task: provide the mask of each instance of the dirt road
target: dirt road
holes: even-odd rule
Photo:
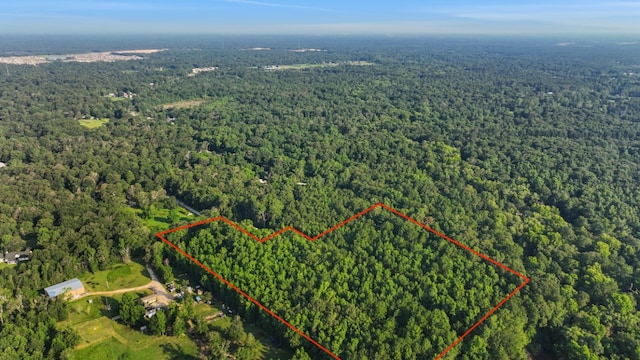
[[[152,280],[147,284],[141,286],[129,288],[119,289],[110,291],[106,291],[92,292],[86,293],[81,297],[90,296],[110,296],[123,293],[143,290],[150,289],[154,291],[157,295],[157,302],[158,306],[165,306],[169,304],[173,299],[173,295],[168,292],[162,283],[160,283],[157,277],[151,268],[147,264],[146,268]]]

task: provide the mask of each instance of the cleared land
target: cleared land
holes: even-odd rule
[[[128,264],[118,264],[113,266],[107,270],[90,273],[80,277],[80,278],[88,292],[107,291],[124,288],[131,288],[141,286],[149,283],[151,279],[145,267],[137,262],[132,262]]]
[[[113,321],[105,317],[101,317],[75,326],[76,330],[80,333],[83,341],[72,355],[70,359],[119,359],[123,358],[156,360],[161,359],[175,359],[177,355],[182,359],[198,359],[198,347],[188,336],[175,337],[159,336],[149,336]]]
[[[153,232],[161,231],[169,229],[173,223],[169,219],[171,216],[171,210],[165,208],[157,209],[152,209],[149,217],[145,218],[141,209],[131,207],[130,210],[141,218],[145,225]],[[188,222],[193,221],[194,215],[185,209],[180,207],[173,210],[176,213],[178,221],[183,222]]]
[[[109,62],[131,60],[140,60],[144,58],[136,54],[149,54],[166,50],[168,49],[142,49],[140,50],[131,50],[83,53],[79,54],[55,55],[18,56],[6,57],[0,57],[0,63],[19,65],[37,65],[54,61],[73,62]]]
[[[283,70],[296,70],[329,67],[333,67],[342,65],[361,66],[368,66],[375,65],[374,63],[365,61],[347,61],[343,62],[335,62],[313,64],[309,63],[298,64],[282,65],[278,65],[266,66],[264,69],[268,71]]]
[[[161,105],[161,108],[166,110],[171,108],[178,109],[196,107],[200,105],[206,101],[202,100],[182,100],[184,101],[179,101],[171,103],[169,103]]]
[[[110,319],[118,314],[118,304],[123,294],[119,293],[112,295],[90,296],[71,302],[69,319],[58,323],[59,328],[71,326],[81,335],[81,342],[72,354],[71,359],[115,359],[122,358],[145,359],[173,359],[177,356],[182,359],[199,359],[197,345],[188,336],[174,337],[146,335]],[[91,285],[98,289],[105,288],[94,283],[109,280],[110,288],[115,289],[111,284],[131,284],[132,279],[141,278],[137,272],[143,267],[136,263],[127,265],[119,264],[110,269],[85,277],[87,286]],[[223,332],[231,326],[231,316],[220,317],[214,315],[224,313],[222,302],[215,301],[210,305],[202,302],[194,306],[196,317],[211,318],[209,322],[215,330]],[[263,359],[290,359],[292,354],[283,349],[276,348],[271,343],[269,334],[254,326],[246,325],[245,330],[255,336],[262,345],[260,349]],[[132,291],[139,297],[151,294],[149,289]],[[193,301],[194,294],[186,296],[185,301]],[[131,272],[126,270],[130,266]]]
[[[91,129],[97,128],[109,122],[109,119],[103,118],[105,119],[82,119],[78,120],[78,121],[80,125],[85,127]]]
[[[123,294],[117,294],[112,296],[91,296],[72,302],[69,317],[66,321],[58,323],[59,327],[71,326],[81,335],[81,342],[72,354],[70,359],[117,359],[121,358],[142,359],[174,359],[178,355],[183,359],[198,359],[198,347],[188,336],[175,337],[157,336],[146,335],[110,319],[117,315],[118,303]],[[101,290],[106,289],[106,282],[109,281],[109,290],[133,287],[139,284],[148,284],[150,279],[143,265],[136,263],[114,265],[111,269],[87,275],[81,279],[88,290]],[[138,297],[150,294],[150,290],[143,289],[135,292]]]
[[[190,108],[197,107],[204,104],[206,111],[218,110],[222,107],[227,106],[232,106],[233,104],[232,100],[228,97],[219,97],[221,98],[190,99],[184,100],[168,103],[158,105],[158,107],[164,110],[169,109],[175,109]]]

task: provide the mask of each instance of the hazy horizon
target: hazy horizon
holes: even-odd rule
[[[88,35],[151,34],[318,35],[400,35],[404,34],[497,35],[640,35],[640,1],[569,1],[561,2],[545,0],[534,3],[526,3],[501,0],[459,1],[454,4],[443,1],[422,1],[410,0],[399,3],[378,1],[347,1],[327,0],[322,2],[281,0],[267,1],[239,0],[186,0],[179,3],[165,0],[102,1],[56,0],[25,0],[0,4],[0,35],[19,34],[83,34]]]

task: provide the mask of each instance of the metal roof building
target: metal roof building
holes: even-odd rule
[[[81,294],[85,292],[84,286],[79,279],[75,278],[74,279],[68,280],[64,282],[48,287],[44,289],[45,293],[51,298],[55,297],[66,292],[67,292],[72,296],[76,296]]]

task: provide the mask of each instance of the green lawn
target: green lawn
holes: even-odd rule
[[[16,264],[8,264],[4,262],[0,262],[0,270],[6,268],[8,268],[16,266]]]
[[[146,335],[110,319],[118,314],[118,303],[123,294],[118,294],[113,296],[93,296],[79,299],[70,303],[70,314],[68,319],[57,324],[60,329],[71,325],[81,336],[81,342],[73,353],[70,359],[198,359],[198,350],[196,344],[187,336],[175,337]],[[294,355],[289,351],[274,347],[271,342],[271,334],[258,327],[245,324],[245,329],[248,333],[252,333],[262,344],[262,359],[289,359]],[[217,300],[211,305],[204,303],[196,304],[194,308],[196,316],[206,317],[222,311],[222,304]],[[105,279],[111,275],[115,282],[132,275],[123,269],[124,263],[97,274]],[[224,334],[231,324],[231,316],[215,319],[210,323],[215,330]],[[150,291],[140,291],[135,294],[140,297],[150,293]],[[131,265],[132,269],[142,268],[141,264]],[[192,301],[193,294],[185,301]]]
[[[109,122],[109,119],[105,118],[103,119],[82,119],[78,120],[78,121],[80,125],[85,127],[91,129],[97,128]]]
[[[88,273],[80,277],[80,279],[88,292],[105,291],[141,286],[150,282],[151,280],[145,267],[141,264],[137,262],[132,262],[128,264],[117,264],[106,270],[93,273]]]
[[[109,319],[104,316],[75,326],[82,339],[80,344],[70,359],[138,359],[142,360],[181,359],[198,359],[198,347],[188,336],[175,337],[146,335]]]
[[[200,317],[205,318],[208,316],[216,314],[223,311],[220,305],[215,302],[211,305],[202,302],[194,306],[194,313],[196,317]],[[230,327],[231,323],[231,317],[227,316],[223,318],[218,318],[210,322],[216,331],[223,332]],[[183,301],[190,301],[194,295],[191,295],[189,298]],[[224,313],[228,315],[225,310]]]
[[[142,216],[142,209],[134,209],[135,213],[140,217],[145,225],[154,233],[160,231],[166,230],[170,228],[172,224],[169,218],[170,210],[165,208],[159,209],[152,209],[150,218],[146,219]],[[175,209],[177,210],[179,216],[178,218],[180,222],[186,222],[188,223],[193,221],[194,215],[189,213],[186,209],[180,207]]]
[[[80,299],[71,303],[70,315],[68,320],[57,323],[60,328],[70,326],[74,328],[81,337],[81,341],[72,355],[71,359],[187,359],[198,359],[198,350],[196,344],[186,336],[177,337],[155,336],[146,335],[110,319],[117,315],[117,301],[123,295],[119,294],[112,297],[97,296]],[[148,294],[143,291],[136,295],[142,296]],[[110,303],[111,309],[107,310],[105,304]]]
[[[254,335],[263,345],[262,351],[263,359],[290,359],[293,357],[293,353],[290,351],[282,348],[278,348],[272,345],[271,341],[271,337],[274,334],[271,334],[258,327],[247,325],[244,326],[246,332]]]
[[[100,296],[91,296],[74,301],[70,303],[69,319],[58,323],[60,327],[71,326],[79,324],[106,316],[110,318],[117,315],[117,300]],[[111,305],[111,310],[106,309],[107,304]]]

